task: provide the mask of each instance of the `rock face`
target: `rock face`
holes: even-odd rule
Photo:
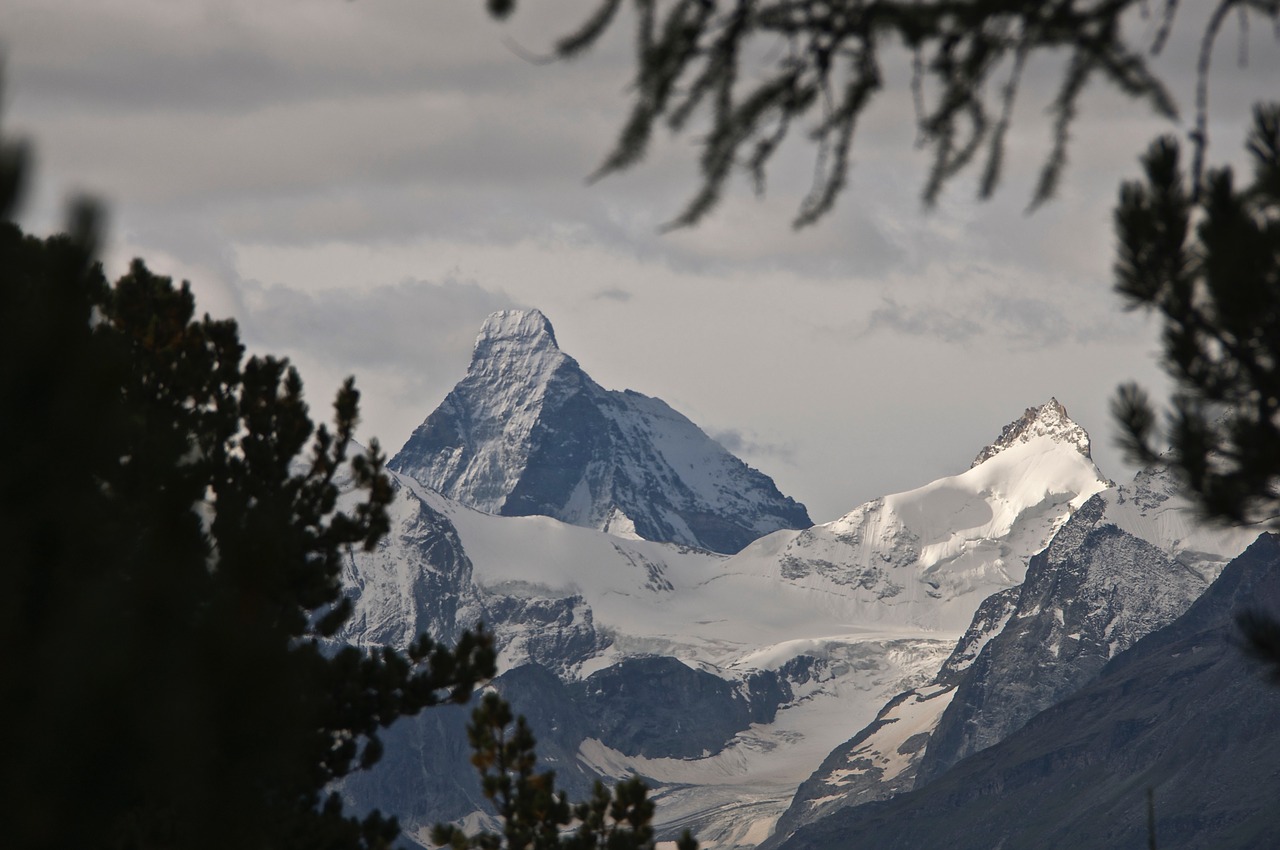
[[[850,740],[835,749],[800,787],[788,808],[779,818],[771,836],[760,845],[762,850],[774,849],[804,825],[822,821],[839,810],[891,797],[911,790],[915,785],[921,758],[939,718],[954,696],[954,686],[935,683],[901,693],[889,701],[873,721]]]
[[[759,810],[760,823],[770,825],[800,780],[833,745],[831,717],[847,718],[853,732],[886,697],[930,677],[950,647],[930,633],[850,633],[839,605],[827,606],[810,591],[759,578],[754,559],[741,570],[734,559],[702,550],[615,536],[542,517],[500,517],[469,509],[401,475],[392,475],[391,532],[376,551],[354,553],[343,578],[353,601],[353,615],[339,638],[361,646],[404,646],[421,631],[448,639],[481,620],[494,633],[501,674],[493,683],[532,724],[542,762],[556,770],[562,787],[581,800],[594,782],[640,773],[668,801],[662,813],[679,812],[680,823],[659,825],[674,832],[692,823],[704,837],[741,828],[744,803]],[[409,834],[426,844],[427,831],[437,820],[483,820],[486,809],[466,747],[467,709],[444,707],[401,720],[385,734],[386,754],[375,770],[350,777],[341,790],[354,811],[396,811]]]
[[[573,358],[560,351],[550,323],[539,311],[501,311],[490,316],[479,333],[468,373],[392,459],[388,466],[468,506],[503,516],[547,515],[572,524],[731,554],[772,530],[808,527],[811,523],[804,506],[781,494],[770,478],[740,461],[663,401],[630,391],[608,391],[593,382]]]
[[[1082,507],[1044,551],[1032,558],[1012,616],[999,634],[992,638],[959,682],[954,697],[940,719],[920,765],[918,783],[929,782],[965,756],[996,743],[1023,726],[1027,720],[1090,682],[1108,661],[1147,634],[1177,618],[1204,590],[1206,583],[1200,575],[1180,565],[1151,544],[1104,522],[1105,499],[1097,495]]]
[[[820,821],[838,810],[889,798],[916,788],[920,766],[939,721],[956,695],[956,685],[965,679],[968,670],[990,640],[999,634],[1015,611],[1022,588],[1020,584],[989,596],[979,607],[971,623],[931,683],[896,695],[880,710],[874,721],[833,751],[798,789],[786,811],[780,816],[770,838],[761,844],[761,850],[772,850],[806,824]]]
[[[1155,837],[1160,848],[1257,848],[1274,846],[1280,833],[1280,808],[1274,803],[1280,776],[1280,736],[1274,722],[1278,695],[1275,687],[1240,649],[1234,618],[1246,606],[1280,612],[1280,540],[1265,534],[1229,565],[1215,582],[1181,617],[1112,659],[1093,682],[1036,717],[1000,743],[963,760],[924,788],[891,799],[848,809],[800,829],[782,845],[786,850],[943,847],[971,850],[1032,847],[1133,848],[1147,843],[1147,789],[1154,791]]]
[[[1070,418],[1064,406],[1054,398],[1039,407],[1026,409],[1023,416],[1004,427],[998,438],[977,455],[970,467],[975,467],[999,453],[1013,446],[1025,443],[1037,437],[1047,436],[1060,443],[1072,445],[1085,458],[1091,457],[1091,444],[1087,432]]]

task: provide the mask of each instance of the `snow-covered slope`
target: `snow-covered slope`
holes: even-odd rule
[[[606,391],[590,379],[574,359],[559,350],[550,322],[538,310],[497,312],[489,317],[478,336],[468,373],[391,460],[390,467],[457,501],[488,513],[510,516],[547,515],[575,525],[725,552],[736,552],[752,540],[780,528],[804,528],[811,523],[803,506],[780,493],[770,478],[740,461],[663,401],[630,391]]]
[[[961,474],[937,480],[917,489],[867,502],[835,521],[798,532],[778,532],[751,545],[725,566],[726,571],[757,575],[786,586],[811,592],[815,602],[850,622],[883,624],[942,632],[956,636],[963,632],[980,602],[994,592],[1021,583],[1029,556],[1041,550],[1077,507],[1109,484],[1090,459],[1088,437],[1055,399],[1024,414],[1021,428],[1006,427],[1001,438],[981,453],[975,465]]]
[[[580,739],[555,740],[556,730],[537,730],[555,750],[576,750],[580,769],[594,776],[612,777],[640,773],[653,785],[663,825],[695,824],[708,845],[761,841],[799,783],[833,747],[869,719],[888,696],[929,680],[950,649],[953,636],[843,617],[841,606],[817,606],[813,590],[732,568],[736,560],[697,549],[610,535],[543,517],[500,517],[465,507],[403,476],[396,476],[391,535],[378,552],[354,555],[344,581],[353,591],[355,614],[344,638],[355,643],[402,643],[419,630],[449,634],[482,619],[498,637],[501,671],[534,663],[552,671],[570,688],[581,682],[589,697],[611,678],[643,677],[628,687],[643,687],[644,659],[677,658],[685,669],[728,683],[728,702],[680,691],[697,683],[672,683],[660,698],[606,706],[599,711],[614,713],[609,728],[564,723],[562,728],[585,729]],[[655,737],[636,733],[653,724],[653,712],[680,701],[692,707],[688,721],[716,729],[698,752],[670,756]],[[428,825],[449,809],[438,800],[387,799],[392,783],[356,784],[355,803],[397,811],[408,824]],[[403,738],[425,760],[434,745],[425,727]],[[734,725],[724,725],[736,698],[739,693],[751,709]],[[378,787],[375,799],[360,798],[360,788]],[[386,759],[409,775],[397,752]],[[455,770],[468,776],[472,768],[462,759]]]

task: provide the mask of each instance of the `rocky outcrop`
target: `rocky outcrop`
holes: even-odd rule
[[[980,452],[970,466],[975,467],[1004,450],[1037,437],[1047,436],[1059,442],[1072,445],[1086,458],[1091,457],[1091,442],[1086,430],[1070,419],[1065,407],[1054,397],[1039,407],[1027,408],[1022,417],[1005,426],[995,441]]]
[[[1090,498],[1059,530],[1045,549],[1030,559],[1024,583],[992,595],[979,606],[968,629],[929,687],[907,692],[890,701],[872,724],[836,750],[799,790],[766,846],[771,850],[798,829],[843,809],[889,798],[933,781],[963,757],[1003,740],[1040,712],[1092,681],[1107,662],[1148,633],[1174,620],[1203,590],[1219,565],[1242,547],[1240,536],[1229,530],[1205,531],[1188,522],[1189,507],[1163,469],[1154,467],[1138,474],[1132,485],[1109,488]]]
[[[987,449],[985,460],[959,474],[939,479],[920,488],[867,501],[837,520],[805,530],[786,539],[778,535],[758,542],[739,556],[746,558],[758,550],[776,564],[780,580],[845,600],[847,615],[856,622],[914,626],[956,635],[964,630],[983,599],[1022,582],[1029,557],[1044,548],[1077,508],[1110,484],[1087,455],[1088,437],[1055,401],[1030,410],[1031,419],[1007,427],[1004,432],[1015,435]]]
[[[788,684],[771,671],[760,671],[745,682],[735,683],[705,671],[696,670],[671,657],[630,658],[596,673],[570,688],[598,741],[625,755],[652,758],[701,758],[717,753],[738,733],[754,722],[771,723],[780,704],[792,698]]]

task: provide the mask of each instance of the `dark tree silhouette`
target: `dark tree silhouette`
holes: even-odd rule
[[[485,694],[474,711],[468,731],[473,752],[472,761],[481,774],[483,792],[502,822],[502,833],[483,832],[471,835],[452,825],[438,825],[431,836],[436,843],[459,850],[654,850],[655,834],[651,824],[654,812],[645,783],[636,777],[618,783],[613,792],[597,781],[591,800],[574,804],[555,789],[553,771],[538,771],[534,738],[523,717],[514,717],[508,704],[493,692]],[[676,844],[677,850],[697,850],[698,844],[686,830]]]
[[[350,381],[336,395],[333,428],[312,426],[297,373],[284,360],[244,356],[233,321],[193,320],[193,296],[138,262],[112,287],[92,258],[92,217],[84,213],[74,235],[37,239],[0,224],[0,443],[9,449],[0,472],[0,640],[7,649],[0,684],[0,816],[7,846],[26,848],[268,847],[383,848],[397,836],[397,823],[376,813],[360,819],[345,815],[330,783],[379,759],[379,728],[437,702],[466,700],[478,679],[493,674],[493,651],[486,637],[468,634],[451,650],[422,637],[403,653],[325,646],[351,612],[338,579],[351,547],[370,547],[384,534],[389,486],[376,445],[349,457],[359,398]]]
[[[1132,385],[1123,388],[1115,406],[1127,448],[1140,460],[1156,460],[1158,443],[1169,441],[1167,458],[1199,497],[1206,515],[1240,524],[1275,527],[1280,517],[1280,104],[1256,107],[1247,145],[1255,169],[1251,183],[1239,187],[1230,168],[1209,170],[1199,196],[1181,168],[1179,144],[1170,137],[1154,142],[1143,159],[1144,179],[1123,184],[1115,214],[1118,249],[1115,286],[1128,307],[1157,311],[1163,323],[1163,363],[1176,382],[1166,429],[1156,428],[1157,417],[1143,391]]]
[[[359,396],[349,378],[334,400],[334,428],[312,425],[299,378],[285,359],[244,356],[234,321],[194,320],[194,296],[135,260],[128,274],[109,286],[95,258],[101,212],[90,202],[75,204],[68,234],[38,240],[8,221],[20,201],[30,159],[26,146],[0,137],[0,443],[12,449],[0,470],[0,583],[0,638],[9,651],[0,681],[0,817],[7,845],[22,848],[270,848],[274,850],[384,850],[400,835],[397,821],[376,811],[361,818],[346,815],[334,784],[352,771],[372,767],[383,753],[379,730],[428,706],[468,700],[478,682],[496,673],[492,639],[482,631],[464,633],[452,649],[421,636],[402,653],[389,648],[366,652],[330,640],[352,613],[338,576],[355,547],[372,548],[386,534],[391,491],[377,443],[350,457]],[[488,798],[505,824],[501,836],[440,827],[441,841],[458,847],[653,850],[652,805],[640,780],[623,781],[612,794],[599,784],[591,802],[572,805],[555,789],[553,772],[537,772],[532,733],[492,691],[475,711],[471,733]],[[698,848],[686,832],[679,850]]]
[[[1146,393],[1134,384],[1122,387],[1113,405],[1124,443],[1134,459],[1167,462],[1189,486],[1208,520],[1280,528],[1280,104],[1256,107],[1247,146],[1253,165],[1252,181],[1239,187],[1230,167],[1208,171],[1201,192],[1181,169],[1179,144],[1172,137],[1155,141],[1143,159],[1144,180],[1124,183],[1115,215],[1118,249],[1116,287],[1128,307],[1156,311],[1163,323],[1163,363],[1176,384],[1163,427]],[[1239,619],[1246,649],[1265,662],[1280,682],[1280,623],[1273,612],[1246,610]]]

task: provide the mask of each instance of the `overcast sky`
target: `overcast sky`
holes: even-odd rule
[[[1161,391],[1155,323],[1121,310],[1110,289],[1110,214],[1119,180],[1137,175],[1136,157],[1159,132],[1186,133],[1098,86],[1086,96],[1060,198],[1030,217],[1022,214],[1049,141],[1044,88],[1030,87],[1016,112],[1005,182],[994,202],[976,203],[971,181],[955,182],[932,213],[919,206],[927,158],[916,150],[905,76],[896,67],[855,143],[854,171],[836,212],[815,228],[794,234],[788,225],[808,184],[812,152],[800,144],[785,151],[762,201],[741,181],[711,218],[694,230],[660,234],[694,189],[695,140],[663,140],[637,170],[586,185],[623,119],[632,60],[629,20],[592,53],[573,63],[531,64],[511,44],[536,54],[575,24],[588,3],[526,0],[509,24],[494,23],[474,0],[1,0],[0,35],[7,52],[4,127],[35,142],[39,173],[22,222],[36,233],[56,228],[67,196],[85,190],[109,202],[109,266],[117,273],[136,255],[160,273],[191,280],[202,310],[239,319],[252,350],[288,355],[299,365],[317,413],[348,373],[364,391],[365,434],[394,452],[465,371],[475,333],[489,311],[535,305],[551,319],[561,345],[603,386],[661,396],[827,521],[870,498],[961,471],[1022,410],[1056,396],[1093,436],[1095,461],[1112,478],[1132,474],[1114,447],[1107,405],[1118,383],[1133,378]],[[1239,69],[1235,27],[1220,40],[1213,77],[1212,160],[1237,162],[1250,102],[1280,90],[1280,54],[1266,25],[1251,27],[1249,64]],[[1192,104],[1195,19],[1187,17],[1160,64],[1185,112]],[[1052,75],[1047,65],[1032,68],[1032,80]]]

